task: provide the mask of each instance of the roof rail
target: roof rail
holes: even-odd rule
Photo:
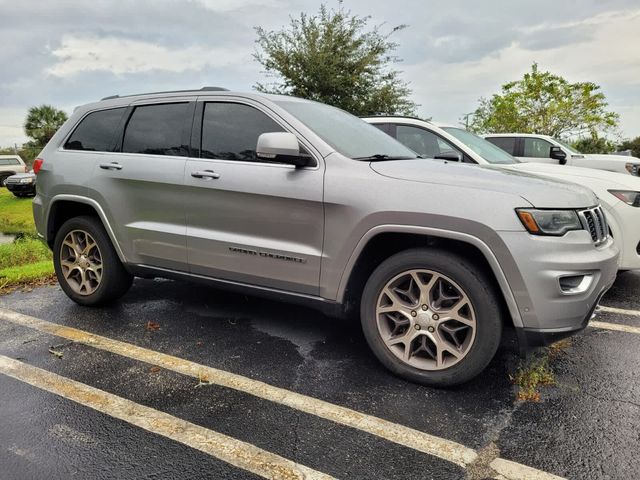
[[[119,98],[129,97],[133,96],[150,95],[158,94],[177,93],[189,92],[198,91],[230,91],[226,88],[213,86],[204,86],[203,88],[197,89],[177,90],[167,91],[149,92],[136,94],[124,95],[113,95],[102,98],[101,101]]]

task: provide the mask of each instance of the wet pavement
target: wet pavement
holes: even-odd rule
[[[0,297],[0,307],[233,373],[370,415],[484,452],[569,479],[637,479],[640,463],[640,334],[588,328],[551,361],[557,384],[542,390],[541,402],[515,402],[516,387],[508,379],[522,363],[509,349],[502,349],[486,371],[471,382],[455,389],[440,390],[408,383],[389,374],[372,356],[356,323],[330,318],[311,310],[180,282],[139,280],[116,307],[93,309],[75,306],[56,285]],[[389,440],[383,433],[377,436],[279,403],[154,366],[142,360],[128,358],[0,319],[0,354],[237,439],[336,478],[433,479],[483,478],[481,469],[467,468]],[[257,478],[255,474],[177,442],[0,373],[0,478]],[[601,304],[631,311],[640,310],[640,273],[623,273]],[[640,327],[640,315],[606,312],[599,315],[598,321]]]

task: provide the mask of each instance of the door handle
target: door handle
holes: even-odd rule
[[[195,171],[191,173],[191,176],[195,178],[212,179],[216,179],[220,178],[220,174],[215,172],[211,170],[204,170],[202,171]]]
[[[103,163],[98,166],[102,169],[109,170],[120,170],[124,167],[123,166],[116,162],[111,162],[113,163]]]

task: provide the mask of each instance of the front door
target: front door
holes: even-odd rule
[[[532,137],[523,137],[521,140],[523,144],[522,151],[522,156],[517,157],[521,160],[526,162],[543,163],[554,164],[558,165],[559,161],[550,157],[552,144],[544,139]]]
[[[267,132],[288,131],[287,126],[259,104],[228,100],[199,102],[194,121],[194,139],[192,143],[192,158],[188,159],[185,172],[186,198],[187,240],[190,269],[192,273],[238,282],[314,295],[318,294],[324,223],[323,196],[323,181],[324,165],[319,155],[315,155],[316,166],[299,168],[289,165],[270,163],[257,159],[255,151],[259,135]]]

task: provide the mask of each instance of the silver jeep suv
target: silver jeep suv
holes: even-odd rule
[[[344,111],[319,103],[289,97],[239,93],[209,87],[201,90],[112,97],[78,108],[34,162],[39,187],[33,206],[38,231],[53,250],[55,267],[61,287],[72,300],[83,305],[98,305],[118,299],[131,287],[133,276],[180,278],[205,281],[213,285],[312,305],[333,314],[358,310],[366,339],[379,360],[394,373],[424,384],[444,386],[466,381],[483,370],[497,351],[503,329],[515,327],[522,345],[538,344],[566,336],[586,326],[601,296],[615,279],[617,251],[607,233],[606,220],[593,193],[583,187],[519,173],[450,162],[426,162],[385,133]]]

